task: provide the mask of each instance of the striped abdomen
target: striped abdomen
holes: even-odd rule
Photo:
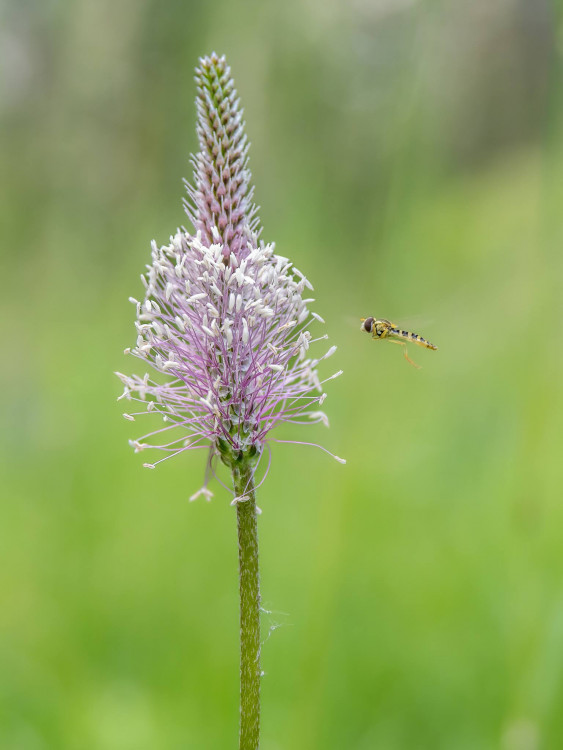
[[[438,347],[426,340],[421,336],[415,333],[406,331],[402,331],[397,328],[391,328],[389,334],[392,337],[417,344],[423,347],[428,348],[436,351]]]

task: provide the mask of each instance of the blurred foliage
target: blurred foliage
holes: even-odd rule
[[[11,0],[0,9],[2,238],[2,495],[0,510],[0,745],[11,750],[134,750],[235,747],[238,714],[238,630],[235,516],[219,484],[212,504],[186,502],[203,478],[203,455],[180,458],[148,473],[126,445],[136,428],[120,419],[119,385],[111,371],[130,367],[121,350],[135,339],[129,295],[137,295],[152,236],[162,243],[183,222],[181,177],[190,175],[188,155],[195,145],[192,69],[201,53],[227,53],[245,107],[254,175],[265,235],[312,280],[337,353],[331,363],[346,372],[329,390],[330,430],[285,427],[278,437],[320,441],[349,460],[344,468],[312,448],[273,444],[273,468],[260,493],[263,596],[266,607],[263,698],[263,750],[358,749],[536,750],[563,747],[562,346],[563,132],[561,7],[544,1],[389,0],[240,2]],[[412,352],[422,371],[407,366],[398,347],[373,344],[358,331],[358,318],[372,313],[406,323],[412,314],[427,318],[417,329],[441,349]]]

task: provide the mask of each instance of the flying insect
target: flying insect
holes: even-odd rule
[[[385,339],[391,342],[403,346],[404,350],[404,356],[409,363],[420,370],[420,366],[413,362],[408,355],[407,346],[407,342],[416,344],[422,347],[436,351],[438,347],[428,341],[418,334],[401,329],[396,325],[388,320],[371,317],[361,319],[361,330],[371,334],[374,340]]]

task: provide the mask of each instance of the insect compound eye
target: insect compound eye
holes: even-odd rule
[[[363,327],[365,331],[371,333],[374,321],[374,317],[369,317],[363,322]]]

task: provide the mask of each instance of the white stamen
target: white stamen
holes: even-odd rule
[[[241,495],[243,496],[236,496],[230,504],[231,506],[235,506],[239,503],[247,502],[250,498],[246,495]]]
[[[213,498],[213,494],[207,487],[203,487],[191,496],[190,495],[189,501],[192,502],[198,498],[203,495],[208,502]]]
[[[340,370],[328,378],[327,379],[327,380],[331,380],[336,378],[343,374],[343,372],[344,371]]]
[[[316,411],[309,414],[310,419],[321,423],[328,428],[329,426],[329,421],[327,416],[324,412],[320,411]]]

